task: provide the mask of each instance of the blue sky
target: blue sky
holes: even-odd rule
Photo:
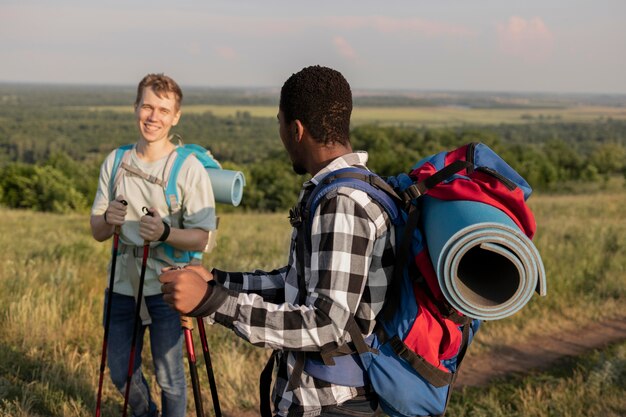
[[[279,87],[289,75],[308,65],[321,64],[340,70],[355,89],[401,89],[482,91],[626,93],[626,0],[620,0],[457,0],[366,0],[266,1],[206,0],[149,1],[139,0],[0,0],[0,81],[135,85],[146,72],[163,72],[174,77],[183,86],[234,87]]]

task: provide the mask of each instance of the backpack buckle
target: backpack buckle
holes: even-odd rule
[[[426,187],[423,182],[418,182],[420,183],[415,183],[408,187],[407,187],[403,193],[403,197],[407,198],[409,201],[417,198],[425,194],[426,190]]]
[[[297,205],[289,209],[289,219],[291,226],[295,228],[299,228],[302,224],[303,220],[302,209],[300,205]]]

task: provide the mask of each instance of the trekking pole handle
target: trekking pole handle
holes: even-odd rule
[[[154,216],[152,212],[146,207],[142,207],[142,211],[145,215],[153,217]],[[144,247],[148,245],[149,245],[150,242],[148,240],[144,240]]]
[[[184,329],[193,330],[194,326],[193,325],[193,321],[191,317],[181,315],[180,318],[181,325]]]

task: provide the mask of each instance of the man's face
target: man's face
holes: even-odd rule
[[[294,172],[299,175],[303,175],[307,173],[307,171],[302,161],[299,151],[301,147],[298,147],[299,143],[296,138],[297,131],[293,122],[289,124],[286,123],[282,110],[280,110],[277,116],[279,124],[279,135],[288,154],[291,160]]]
[[[141,137],[148,142],[156,142],[162,140],[168,140],[170,128],[177,124],[181,114],[176,102],[174,94],[163,95],[159,98],[151,88],[145,88],[140,101],[135,109],[135,113],[138,127]]]

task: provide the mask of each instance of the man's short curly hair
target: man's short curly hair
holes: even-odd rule
[[[352,107],[352,96],[350,85],[340,72],[327,67],[317,66],[309,66],[294,74],[285,82],[281,90],[279,107],[288,123],[298,120],[304,125],[315,140],[325,144],[339,143],[346,146],[350,143],[349,132]]]
[[[135,102],[135,107],[138,106],[143,96],[143,92],[145,88],[151,88],[158,97],[167,96],[172,93],[176,102],[177,109],[180,109],[183,97],[182,91],[179,85],[171,78],[161,73],[155,74],[148,74],[138,83],[137,94]]]

